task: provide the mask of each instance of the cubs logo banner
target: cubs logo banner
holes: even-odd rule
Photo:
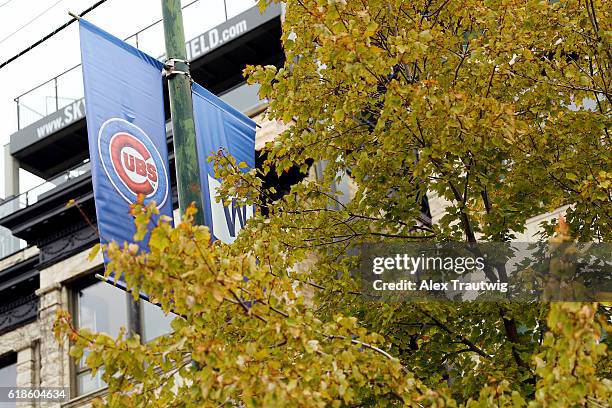
[[[200,166],[200,173],[206,224],[209,228],[213,239],[228,243],[233,242],[240,231],[244,226],[248,218],[252,217],[254,213],[254,206],[238,206],[233,200],[228,207],[217,201],[217,191],[221,183],[214,176],[213,162],[208,162],[208,157],[222,149],[232,155],[238,163],[244,162],[249,166],[245,171],[255,167],[255,122],[199,85],[192,83],[192,89],[193,103],[197,150]]]
[[[115,241],[121,245],[124,241],[132,242],[135,228],[129,209],[141,193],[145,198],[145,203],[155,201],[161,215],[172,216],[172,207],[164,111],[162,76],[162,63],[86,21],[80,19],[80,35],[82,66],[86,105],[86,116],[98,228],[102,243]]]

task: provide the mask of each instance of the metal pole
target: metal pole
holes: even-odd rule
[[[190,76],[182,74],[170,75],[168,82],[172,123],[179,207],[181,218],[189,204],[194,203],[198,211],[194,220],[195,224],[204,225],[204,219],[201,186],[197,153],[192,101]],[[162,10],[167,60],[175,59],[174,69],[178,71],[189,72],[189,66],[182,61],[186,61],[186,49],[180,0],[162,0]]]
[[[57,77],[54,78],[55,94],[55,105],[56,111],[59,110],[59,105],[58,90],[58,86]]]
[[[15,101],[17,105],[17,123],[18,127],[17,130],[21,130],[21,126],[20,109],[20,104],[19,97],[15,99]]]

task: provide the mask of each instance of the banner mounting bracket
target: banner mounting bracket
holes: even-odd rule
[[[184,64],[188,67],[189,65],[189,61],[181,59],[171,58],[164,61],[164,68],[163,73],[166,78],[168,78],[176,74],[181,75],[185,75],[189,78],[190,82],[193,82],[192,78],[189,72],[184,71],[176,69],[176,62]]]

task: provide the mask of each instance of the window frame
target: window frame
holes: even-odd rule
[[[69,308],[73,317],[73,323],[75,328],[80,329],[80,311],[79,292],[98,283],[104,283],[103,281],[95,277],[95,273],[103,273],[103,271],[99,270],[74,282],[69,288]],[[97,392],[106,387],[99,388],[93,391],[87,392],[82,392],[79,388],[78,380],[80,375],[93,371],[86,366],[81,366],[80,362],[71,356],[71,366],[70,381],[71,389],[75,390],[75,399],[88,394]],[[134,302],[132,296],[127,292],[125,292],[127,306],[125,312],[127,324],[126,328],[128,336],[131,336],[134,332],[132,325],[132,320],[131,316],[133,308],[131,305]]]
[[[128,337],[139,334],[141,343],[145,344],[145,324],[144,309],[143,302],[147,301],[139,298],[135,302],[130,292],[124,291],[126,298],[126,316],[127,326],[126,328]],[[96,278],[95,275],[103,273],[103,270],[97,270],[92,273],[75,281],[68,287],[69,293],[69,308],[73,317],[74,328],[80,328],[80,313],[79,292],[98,283],[109,284],[100,279]],[[92,371],[87,366],[81,366],[79,361],[71,357],[70,372],[70,381],[71,389],[75,390],[75,398],[79,398],[87,394],[98,392],[106,387],[100,388],[90,392],[84,393],[79,389],[78,382],[79,376]]]
[[[0,355],[0,370],[7,367],[14,366],[15,368],[15,380],[14,385],[19,386],[17,382],[17,363],[18,359],[17,352],[12,349],[4,354]],[[0,384],[0,386],[6,387],[8,385]]]
[[[0,368],[8,367],[8,366],[17,364],[17,352],[13,351],[9,351],[4,354],[0,355]]]

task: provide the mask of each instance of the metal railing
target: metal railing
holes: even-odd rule
[[[18,195],[6,199],[0,203],[0,218],[4,217],[39,201],[45,194],[58,187],[82,175],[90,172],[91,166],[89,159],[86,159],[85,161],[70,169],[63,172],[49,180],[44,182],[29,190]]]
[[[90,172],[90,163],[88,159],[72,168],[54,177],[19,195],[10,197],[0,202],[0,218],[3,218],[13,213],[37,202],[54,189],[80,176]],[[0,226],[0,259],[17,252],[27,246],[26,242],[12,235],[11,230]]]
[[[83,98],[84,94],[82,79],[81,65],[77,65],[14,99],[17,109],[17,131]],[[183,6],[183,17],[186,40],[189,40],[256,5],[256,0],[195,0]],[[157,20],[124,40],[130,44],[153,56],[161,56],[165,52],[163,28],[162,20]]]

